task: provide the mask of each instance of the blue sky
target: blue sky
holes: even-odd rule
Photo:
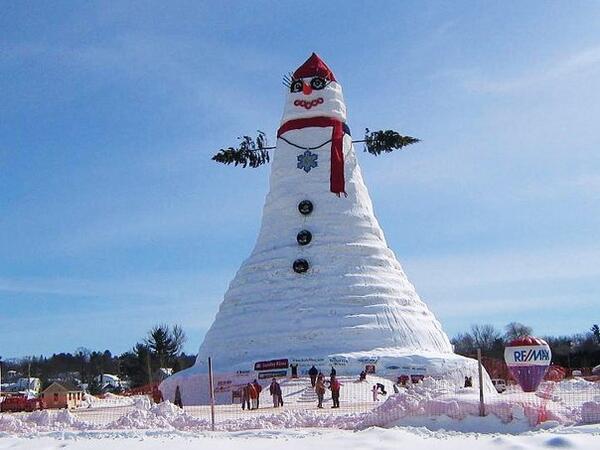
[[[3,3],[0,21],[0,355],[7,357],[75,350],[78,346],[122,352],[129,348],[156,322],[181,323],[189,336],[186,351],[195,352],[235,271],[254,245],[268,183],[268,167],[252,170],[219,166],[209,160],[215,149],[235,143],[236,136],[260,129],[274,136],[283,106],[282,75],[298,67],[314,50],[325,59],[344,88],[351,128],[357,136],[363,128],[393,128],[424,140],[409,151],[375,158],[361,153],[359,157],[380,224],[412,282],[451,336],[475,323],[505,324],[513,319],[532,325],[538,335],[583,332],[600,319],[600,3],[592,2],[340,2],[21,2]]]

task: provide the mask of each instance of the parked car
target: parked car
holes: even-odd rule
[[[503,379],[492,379],[492,382],[498,393],[502,393],[502,392],[506,391],[507,387],[506,381]]]

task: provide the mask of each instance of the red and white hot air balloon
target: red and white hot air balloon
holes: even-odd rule
[[[542,381],[547,371],[551,361],[551,351],[549,346],[544,340],[530,336],[526,336],[514,340],[506,346],[504,355],[506,363],[514,377],[525,392],[534,392]]]

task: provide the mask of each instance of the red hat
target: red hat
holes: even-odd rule
[[[298,68],[293,74],[294,79],[304,78],[308,78],[316,76],[320,76],[328,79],[332,81],[336,81],[335,77],[332,71],[325,63],[316,53],[312,53],[312,55],[307,59],[305,63]]]

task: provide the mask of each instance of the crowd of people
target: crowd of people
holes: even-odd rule
[[[332,366],[328,380],[314,365],[308,370],[311,386],[314,390],[317,397],[317,408],[322,409],[327,389],[331,392],[332,408],[340,408],[340,393],[342,384],[337,377],[337,370]],[[243,410],[254,410],[259,408],[260,404],[260,395],[263,388],[256,378],[254,381],[243,386],[240,391],[241,397],[241,406]],[[272,378],[269,388],[269,393],[272,397],[273,407],[278,408],[284,405],[282,389],[280,384],[276,378]],[[393,384],[394,393],[399,393],[402,388],[408,388],[412,384],[419,382],[422,376],[416,376],[410,377],[406,375],[398,376],[397,382]],[[387,395],[385,385],[381,383],[375,383],[371,389],[373,402],[379,401],[379,397]],[[164,400],[161,391],[155,385],[151,395],[156,404]],[[178,385],[175,392],[174,404],[183,409],[183,405],[180,387]],[[464,387],[469,387],[473,385],[471,377],[465,377]],[[361,371],[358,382],[366,382],[366,371]]]
[[[328,378],[313,365],[307,372],[309,376],[311,385],[317,397],[317,408],[322,409],[325,396],[328,390],[331,392],[332,408],[340,408],[340,393],[342,385],[338,378],[336,368],[332,367]],[[248,383],[242,390],[242,409],[257,409],[259,405],[259,399],[262,387],[256,379],[252,383]],[[396,382],[393,385],[394,393],[399,393],[401,389],[409,388],[413,384],[420,382],[423,376],[419,375],[407,376],[409,375],[403,375],[398,377]],[[275,377],[273,378],[269,386],[269,392],[273,400],[273,407],[277,408],[283,406],[283,396],[281,386]],[[378,402],[381,396],[386,396],[387,392],[384,384],[380,383],[376,383],[371,388],[372,398],[373,402]],[[367,382],[367,372],[363,370],[359,375],[357,382]],[[465,379],[465,386],[473,382],[467,376]]]

